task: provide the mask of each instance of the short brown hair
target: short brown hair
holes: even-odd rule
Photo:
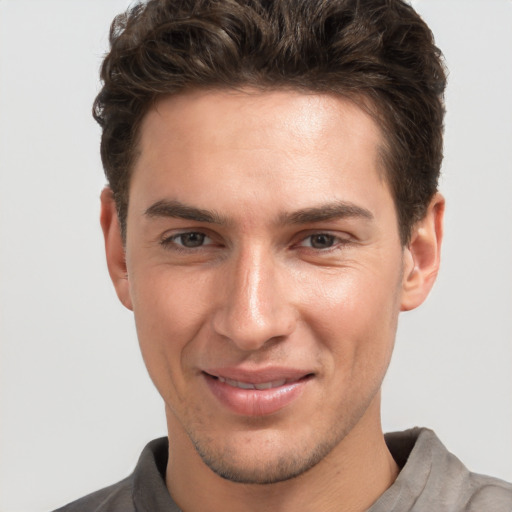
[[[250,86],[265,89],[288,87],[305,91],[334,93],[369,104],[381,127],[386,143],[382,157],[396,206],[402,243],[407,244],[413,224],[422,218],[431,199],[436,192],[441,163],[444,108],[443,97],[446,79],[440,50],[435,45],[431,31],[413,9],[401,0],[150,0],[138,4],[114,19],[110,33],[111,50],[105,58],[101,70],[103,86],[94,103],[94,117],[102,127],[101,156],[108,182],[114,194],[123,235],[125,235],[130,177],[137,145],[138,132],[143,117],[158,98],[193,88],[235,88]]]

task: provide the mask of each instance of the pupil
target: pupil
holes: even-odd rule
[[[198,247],[202,245],[204,241],[205,235],[201,233],[187,233],[182,235],[181,236],[181,243],[186,247]]]
[[[321,235],[316,235],[312,236],[311,243],[312,247],[321,249],[331,247],[333,244],[334,238],[333,236],[324,234],[319,234]]]

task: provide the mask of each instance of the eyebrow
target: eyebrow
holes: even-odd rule
[[[228,224],[227,219],[226,219],[214,211],[197,208],[182,203],[178,201],[160,200],[144,211],[145,215],[151,218],[160,217],[179,218],[187,220],[216,224]]]
[[[288,213],[282,214],[279,219],[280,223],[285,224],[304,224],[335,220],[345,218],[361,218],[367,220],[373,220],[374,216],[370,210],[361,207],[349,202],[339,201],[341,202],[329,203],[315,207],[307,208]]]
[[[283,213],[278,216],[278,224],[304,224],[335,220],[345,218],[360,218],[368,220],[373,220],[374,216],[370,211],[366,209],[349,202],[340,201],[308,208],[300,209],[296,211]],[[145,215],[151,218],[161,217],[176,218],[200,222],[223,225],[231,224],[227,218],[212,210],[200,209],[177,201],[167,200],[160,200],[145,210]]]

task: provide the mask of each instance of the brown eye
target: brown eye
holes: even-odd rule
[[[332,247],[335,241],[335,237],[333,235],[325,234],[321,233],[321,234],[312,235],[308,238],[310,242],[310,247],[317,249],[326,249]]]

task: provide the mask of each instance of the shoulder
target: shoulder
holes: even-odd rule
[[[421,452],[424,456],[428,451],[430,460],[430,474],[429,478],[432,494],[445,499],[448,504],[457,503],[456,510],[467,512],[480,512],[484,511],[501,512],[512,512],[512,484],[493,477],[472,472],[453,454],[449,452],[433,432],[427,429],[423,429],[419,437],[419,448],[425,448]]]
[[[497,512],[512,512],[512,484],[501,480],[484,475],[470,473],[468,477],[470,491],[466,507],[467,512],[479,512],[486,510]]]
[[[152,441],[146,445],[140,456],[133,473],[128,477],[115,484],[90,494],[54,511],[55,512],[134,512],[141,509],[153,511],[160,510],[174,511],[178,510],[169,494],[165,484],[165,472],[168,455],[168,438],[161,438]]]
[[[128,477],[120,482],[97,491],[72,502],[67,505],[56,510],[53,512],[129,512],[134,511],[132,497],[132,478]]]
[[[495,478],[470,472],[456,456],[450,453],[431,430],[415,428],[404,432],[393,433],[386,436],[387,446],[401,469],[396,481],[376,503],[370,512],[427,512],[512,512],[512,484]]]

